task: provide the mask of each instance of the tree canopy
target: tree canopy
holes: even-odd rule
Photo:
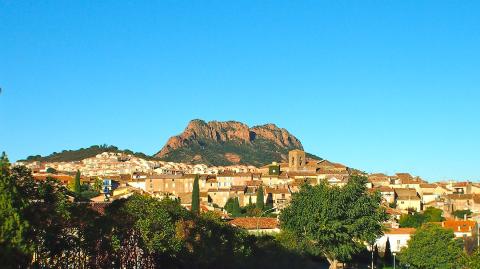
[[[421,227],[424,223],[431,222],[440,222],[444,220],[443,215],[442,217],[443,211],[437,208],[429,207],[423,213],[417,212],[412,213],[414,214],[405,214],[401,216],[399,221],[400,227],[407,227],[416,228]]]
[[[326,258],[334,269],[338,261],[348,261],[356,253],[365,247],[364,243],[371,243],[382,234],[382,222],[386,220],[387,216],[384,209],[380,206],[381,198],[378,193],[368,194],[366,187],[367,179],[362,176],[352,176],[344,187],[330,186],[324,182],[316,186],[303,185],[299,193],[294,194],[290,205],[281,212],[280,219],[282,228],[293,233],[299,240],[305,242],[312,247],[314,254],[319,254]]]
[[[412,236],[408,243],[408,247],[401,250],[398,257],[402,264],[408,264],[411,268],[440,269],[444,269],[459,268],[462,255],[462,243],[460,240],[456,240],[453,231],[442,228],[439,224],[427,223],[417,230]]]

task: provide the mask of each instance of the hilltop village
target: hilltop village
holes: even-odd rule
[[[381,248],[385,248],[385,242],[389,237],[392,250],[398,250],[407,245],[410,235],[414,233],[415,228],[400,228],[399,221],[402,215],[422,213],[429,208],[441,209],[444,220],[440,225],[452,228],[457,237],[471,237],[476,235],[476,224],[480,216],[480,184],[469,182],[458,182],[454,181],[429,183],[421,178],[407,173],[398,173],[394,175],[387,175],[379,173],[367,174],[339,163],[308,158],[303,150],[291,150],[288,155],[288,162],[276,162],[260,167],[242,165],[220,166],[195,165],[144,159],[123,153],[104,152],[93,157],[74,162],[18,162],[14,165],[23,165],[32,170],[35,179],[44,181],[48,176],[56,179],[70,187],[78,170],[81,175],[81,185],[92,186],[96,184],[103,188],[108,184],[108,190],[100,189],[96,196],[90,198],[89,202],[98,207],[117,199],[126,198],[137,192],[160,199],[165,198],[178,199],[182,206],[189,208],[191,204],[194,179],[198,175],[199,179],[201,211],[215,211],[233,225],[244,228],[252,232],[279,232],[278,221],[275,215],[288,205],[294,193],[298,192],[302,184],[316,185],[324,182],[332,186],[344,186],[352,174],[361,174],[368,178],[367,188],[372,192],[379,192],[382,197],[382,204],[391,218],[385,224],[387,228],[384,236],[378,239],[377,245]],[[261,187],[264,203],[269,212],[261,212],[260,217],[240,217],[232,215],[227,209],[230,201],[237,200],[240,207],[247,207],[256,201]],[[465,212],[462,218],[458,217],[458,212]]]

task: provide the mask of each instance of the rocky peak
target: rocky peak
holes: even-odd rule
[[[233,141],[239,143],[252,144],[258,139],[266,140],[283,148],[294,149],[304,149],[301,143],[296,137],[292,135],[286,130],[282,128],[278,128],[275,124],[267,124],[250,128],[246,124],[235,121],[214,121],[206,122],[202,120],[196,119],[189,122],[183,133],[179,135],[171,137],[160,151],[156,155],[156,157],[163,157],[167,155],[171,152],[179,148],[203,141],[209,141],[219,143],[223,143],[229,141]]]

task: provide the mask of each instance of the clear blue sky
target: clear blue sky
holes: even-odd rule
[[[151,154],[159,150],[170,136],[180,133],[190,119],[219,120],[235,120],[254,125],[272,122],[289,130],[302,141],[306,150],[323,157],[371,172],[391,173],[404,171],[433,180],[449,179],[480,180],[480,1],[317,1],[212,1],[114,1],[24,1],[0,0],[0,87],[4,88],[0,96],[0,150],[5,150],[13,161],[33,155],[106,143]]]

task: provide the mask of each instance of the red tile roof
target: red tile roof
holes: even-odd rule
[[[414,228],[392,228],[386,231],[385,230],[385,234],[411,234],[415,233],[416,229]]]
[[[228,222],[231,224],[231,225],[242,228],[246,229],[251,230],[257,229],[257,222],[258,224],[258,228],[261,229],[273,229],[278,228],[278,220],[275,218],[262,217],[258,218],[254,217],[247,217],[243,218],[236,218]]]
[[[452,229],[455,231],[453,232],[469,232],[474,230],[476,223],[475,221],[467,220],[447,220],[443,222],[442,223],[442,227]]]

